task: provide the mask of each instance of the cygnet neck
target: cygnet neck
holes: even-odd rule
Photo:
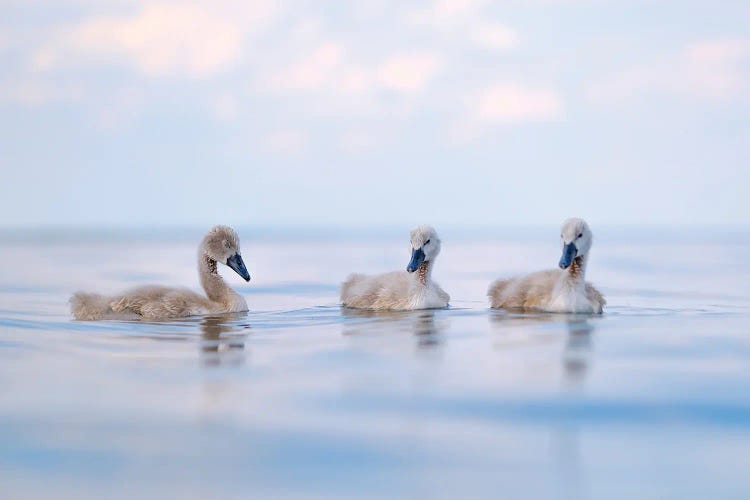
[[[212,258],[204,252],[200,252],[199,257],[199,271],[201,284],[209,300],[222,303],[227,302],[227,297],[231,294],[237,294],[229,287],[228,287],[223,279],[218,273],[216,260]]]
[[[585,255],[581,255],[574,258],[572,263],[567,270],[567,278],[571,283],[576,285],[585,283],[585,279],[586,265],[587,264]]]
[[[423,286],[426,286],[430,278],[431,272],[431,261],[423,261],[419,266],[415,272],[417,284],[418,283]]]

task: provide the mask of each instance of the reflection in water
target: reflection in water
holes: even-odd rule
[[[562,365],[565,382],[574,385],[579,385],[584,381],[590,363],[591,339],[594,328],[590,321],[592,316],[575,314],[535,313],[518,313],[502,311],[490,311],[490,322],[501,335],[495,344],[504,349],[511,348],[520,348],[543,344],[560,342],[559,330],[546,328],[534,328],[544,326],[552,326],[565,322],[567,333],[562,357],[563,361]]]
[[[531,347],[547,344],[559,343],[561,339],[561,330],[555,326],[564,324],[567,332],[562,353],[562,374],[564,385],[571,387],[581,387],[588,374],[591,360],[592,334],[595,328],[590,322],[592,318],[586,315],[539,313],[535,314],[523,313],[511,313],[503,311],[491,311],[490,322],[501,335],[500,345],[505,349]],[[556,469],[559,483],[559,497],[567,499],[580,499],[588,497],[582,459],[580,430],[577,425],[569,425],[551,426],[551,446],[550,453]]]
[[[534,327],[561,321],[559,320],[565,316],[548,313],[519,313],[500,310],[491,310],[489,314],[490,324],[498,334],[495,340],[495,346],[502,349],[529,347],[535,345],[554,343],[560,338],[554,331],[542,330]]]
[[[576,499],[588,498],[587,483],[582,462],[580,428],[576,425],[558,426],[553,430],[552,441],[555,458],[561,483],[561,498]],[[566,315],[567,336],[562,356],[564,372],[564,382],[570,387],[582,387],[588,374],[592,356],[591,351],[592,344],[591,339],[594,327],[589,321],[588,316],[580,315]]]
[[[567,319],[568,335],[563,356],[563,363],[567,382],[573,385],[577,385],[583,382],[587,373],[591,358],[591,337],[594,327],[585,316],[571,316]]]
[[[201,350],[203,363],[207,366],[240,365],[245,362],[244,335],[241,331],[250,327],[250,324],[240,324],[232,323],[231,319],[238,315],[224,315],[222,316],[208,316],[203,318],[200,325],[202,332]]]
[[[578,425],[558,426],[553,432],[552,441],[562,485],[562,498],[573,499],[587,498],[589,496],[586,487],[587,482],[584,473],[581,448],[580,429]],[[563,353],[564,380],[569,387],[581,387],[588,374],[592,356],[591,351],[592,344],[591,339],[594,328],[587,316],[577,315],[567,315],[566,322],[568,333]]]
[[[411,332],[416,336],[418,348],[428,348],[438,346],[441,341],[439,333],[445,330],[445,320],[435,319],[435,310],[401,311],[377,311],[346,308],[342,308],[342,317],[367,319],[372,321],[362,321],[344,322],[343,329],[343,335],[376,335],[391,331],[398,331]]]
[[[415,319],[413,327],[414,332],[418,339],[418,346],[423,348],[439,346],[439,339],[437,335],[438,331],[438,325],[436,324],[434,311],[430,310],[425,310],[418,313]]]

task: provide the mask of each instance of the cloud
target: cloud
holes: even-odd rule
[[[730,40],[706,41],[688,46],[684,52],[684,66],[686,83],[691,91],[704,96],[721,99],[736,96],[747,87],[750,74],[748,66],[750,62],[750,39],[740,40]]]
[[[528,85],[511,81],[500,81],[485,87],[473,93],[466,101],[463,119],[456,120],[449,131],[449,138],[454,144],[461,145],[474,142],[479,139],[488,131],[495,127],[523,123],[548,122],[561,118],[564,110],[562,99],[555,90],[547,87]]]
[[[492,123],[504,123],[551,120],[559,117],[563,110],[561,99],[554,90],[546,88],[531,87],[515,83],[503,83],[494,84],[478,92],[473,103],[474,118],[481,122]]]
[[[509,50],[518,47],[520,40],[518,33],[514,30],[502,24],[496,23],[484,23],[478,25],[473,31],[471,36],[473,41],[479,46],[483,48],[500,51]]]
[[[390,57],[381,64],[377,72],[380,83],[386,88],[403,92],[421,91],[436,73],[440,66],[440,58],[432,53],[411,54],[400,54]]]
[[[429,7],[406,13],[406,19],[408,23],[417,26],[426,26],[460,43],[464,43],[488,50],[499,51],[506,51],[519,47],[520,37],[516,30],[504,24],[488,19],[488,15],[482,10],[489,2],[482,0],[438,0]]]
[[[268,84],[269,89],[276,91],[297,92],[313,91],[335,86],[346,81],[349,75],[346,74],[346,68],[343,68],[343,60],[345,49],[335,42],[327,41],[320,44],[315,48],[304,58],[271,75]]]
[[[381,61],[362,62],[362,58],[348,55],[348,50],[342,44],[331,41],[325,41],[315,48],[305,57],[272,74],[265,87],[275,92],[305,92],[326,91],[334,93],[361,94],[387,89],[405,93],[422,90],[432,80],[440,66],[440,58],[432,53],[399,53],[388,56]]]
[[[235,12],[233,2],[228,2],[229,9],[210,8],[199,3],[187,4],[146,4],[133,15],[101,16],[90,18],[64,30],[59,37],[40,49],[33,57],[34,67],[39,70],[49,70],[68,64],[71,60],[87,63],[124,63],[149,76],[177,76],[206,77],[228,69],[241,58],[245,35],[254,30],[273,13],[271,2],[253,2]]]
[[[750,39],[724,39],[720,40],[706,40],[691,44],[683,48],[679,53],[663,59],[656,64],[629,68],[592,84],[587,89],[586,93],[589,99],[596,102],[623,102],[644,94],[655,93],[667,94],[677,96],[727,102],[747,94],[750,89]]]
[[[480,9],[487,3],[485,0],[437,0],[433,4],[426,8],[407,13],[407,20],[415,24],[431,26],[436,29],[447,31],[463,27],[469,22],[476,20],[479,14]]]
[[[34,82],[24,94],[17,88],[4,99],[33,103],[80,99],[86,114],[109,126],[128,126],[136,113],[164,110],[159,101],[181,85],[176,102],[189,101],[212,122],[246,126],[248,109],[262,113],[275,130],[267,142],[268,150],[287,152],[299,149],[311,140],[297,131],[315,132],[314,138],[349,151],[363,151],[383,142],[390,132],[381,125],[385,120],[408,128],[411,120],[448,120],[442,127],[451,127],[462,116],[481,129],[492,124],[545,120],[560,113],[560,100],[554,92],[518,84],[494,84],[496,52],[514,50],[520,43],[519,33],[486,13],[491,4],[486,0],[441,0],[429,5],[405,25],[404,8],[391,11],[368,7],[363,15],[356,7],[344,20],[309,6],[294,9],[276,6],[273,0],[171,1],[124,0],[115,7],[96,8],[94,1],[81,8],[81,17],[71,23],[70,18],[48,25],[39,41],[27,48],[18,72],[22,80]],[[378,16],[386,24],[366,23],[355,33],[338,27],[363,20],[362,16]],[[54,86],[67,80],[80,83],[77,93],[57,91]],[[130,110],[137,102],[122,120],[108,109]],[[523,68],[515,78],[525,79]]]

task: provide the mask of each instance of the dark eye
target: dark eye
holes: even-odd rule
[[[424,244],[426,245],[430,243],[431,240],[429,238]]]
[[[581,233],[579,233],[577,237],[578,238],[582,238],[583,234]]]

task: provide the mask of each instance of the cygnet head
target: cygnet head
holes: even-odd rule
[[[441,244],[440,240],[434,228],[426,225],[422,225],[417,227],[410,232],[410,239],[412,251],[411,259],[406,269],[409,273],[416,271],[423,262],[429,262],[435,259],[440,252]]]
[[[219,225],[214,227],[207,233],[202,242],[201,246],[201,250],[203,254],[216,261],[225,264],[247,281],[251,279],[240,253],[240,244],[239,237],[233,229],[227,226]]]
[[[582,219],[578,218],[570,218],[563,223],[561,231],[561,237],[562,255],[559,264],[560,269],[565,269],[571,266],[575,258],[585,256],[591,248],[593,236],[588,224]]]

